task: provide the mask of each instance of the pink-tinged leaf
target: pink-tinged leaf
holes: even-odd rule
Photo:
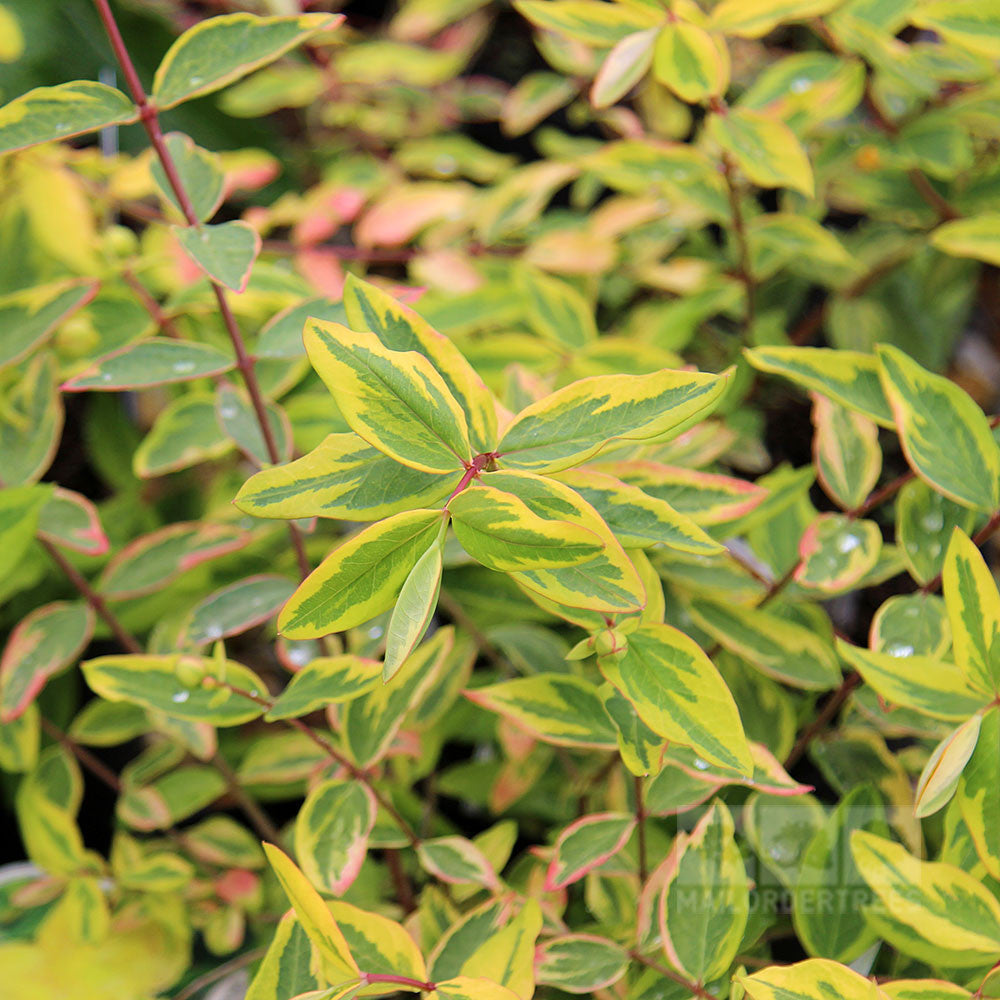
[[[500,882],[491,864],[476,845],[464,838],[457,836],[448,836],[420,842],[417,849],[419,859],[425,870],[445,882],[453,884],[479,884],[492,891],[500,890]]]
[[[590,871],[598,867],[623,848],[630,836],[635,825],[634,816],[624,814],[605,813],[586,816],[576,821],[562,831],[555,844],[554,855],[547,870],[545,882],[545,892],[560,889],[580,879]]]
[[[91,638],[95,617],[89,606],[82,602],[56,602],[37,609],[17,625],[11,633],[0,661],[0,723],[6,724],[20,717],[41,691],[49,678],[62,671],[77,659]]]
[[[750,778],[711,765],[697,757],[694,751],[673,746],[668,753],[669,762],[691,776],[717,789],[727,785],[742,785],[765,794],[780,796],[794,796],[806,794],[813,791],[813,786],[802,784],[794,780],[765,746],[755,742],[749,742],[754,768],[753,774]]]
[[[129,544],[108,563],[98,583],[98,590],[108,597],[118,600],[143,596],[164,587],[184,572],[202,563],[241,548],[250,540],[250,533],[234,525],[191,522],[180,522],[141,537]]]
[[[80,494],[57,486],[53,495],[41,510],[38,529],[39,536],[55,544],[92,556],[102,555],[108,550],[109,542],[101,524],[97,510],[92,502]]]
[[[357,878],[367,854],[369,837],[375,822],[378,806],[372,790],[360,781],[331,779],[312,789],[297,817],[295,827],[295,848],[302,870],[314,885],[335,896],[341,896]]]
[[[623,97],[641,80],[651,65],[654,45],[659,28],[649,28],[626,36],[616,43],[604,60],[594,80],[590,94],[591,102],[595,108],[604,108],[613,104]]]
[[[235,367],[234,359],[216,348],[203,344],[173,340],[164,337],[148,339],[127,345],[100,358],[83,372],[63,384],[62,390],[67,392],[88,391],[116,391],[189,381],[223,373]]]
[[[841,593],[853,587],[875,566],[882,548],[882,536],[878,525],[872,520],[850,518],[842,514],[825,513],[820,515],[805,529],[799,544],[800,562],[794,574],[795,581],[801,586],[830,594]]]
[[[401,246],[407,243],[425,228],[436,221],[453,218],[464,211],[470,201],[471,189],[464,184],[425,182],[395,188],[368,209],[355,226],[355,241],[360,246]]]
[[[0,366],[4,366],[21,360],[42,344],[62,322],[92,301],[99,289],[99,282],[88,279],[67,279],[34,288],[23,289],[0,297]]]
[[[721,524],[743,516],[756,508],[768,495],[767,489],[742,479],[644,460],[632,460],[618,462],[594,463],[593,468],[609,473],[649,494],[670,504],[676,511],[689,517],[700,526]]]
[[[294,592],[296,584],[285,577],[261,574],[237,581],[208,595],[193,608],[184,627],[185,637],[197,646],[222,638],[239,634],[270,619]]]

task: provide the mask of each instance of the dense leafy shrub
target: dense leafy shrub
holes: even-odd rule
[[[131,24],[150,81],[137,68],[107,0],[94,1],[121,79],[9,88],[40,65],[45,4],[0,4],[0,151],[0,591],[6,640],[0,663],[0,767],[28,865],[5,869],[0,895],[0,996],[94,1000],[203,996],[229,973],[247,976],[249,1000],[435,993],[443,1000],[521,1000],[564,993],[628,999],[924,1000],[1000,996],[1000,599],[981,549],[1000,525],[1000,454],[992,420],[1000,249],[1000,7],[992,0],[515,0],[515,11],[478,0],[408,0],[378,24],[367,11],[288,13],[289,3],[202,19],[191,4],[150,3],[180,35],[163,55]],[[219,119],[253,122],[263,147],[209,150],[186,134]]]

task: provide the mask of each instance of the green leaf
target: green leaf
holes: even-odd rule
[[[454,645],[454,631],[450,628],[442,628],[412,653],[389,682],[377,686],[362,696],[349,701],[341,710],[341,732],[350,756],[358,767],[365,768],[378,761],[387,752],[407,713],[418,704],[436,679]]]
[[[782,375],[807,389],[824,395],[846,407],[870,418],[882,427],[895,428],[893,413],[887,400],[880,381],[878,360],[873,356],[854,351],[788,346],[750,348],[744,353],[752,365],[760,370]]]
[[[801,587],[818,590],[825,594],[843,593],[853,588],[868,575],[877,562],[882,548],[882,534],[877,524],[872,520],[853,518],[838,514],[822,514],[813,520],[802,536],[799,547],[801,561],[793,577]]]
[[[466,416],[471,444],[476,453],[485,453],[494,449],[496,441],[497,421],[495,402],[481,378],[450,340],[432,328],[430,324],[411,309],[397,301],[380,288],[349,274],[344,285],[344,303],[350,325],[355,331],[372,331],[388,349],[400,352],[415,351],[423,355],[437,371]]]
[[[73,663],[87,645],[93,633],[94,613],[84,602],[55,602],[36,609],[15,626],[11,632],[0,660],[0,723],[6,724],[21,716],[51,678]]]
[[[181,719],[221,726],[238,725],[262,715],[262,708],[249,698],[230,690],[228,684],[261,697],[266,695],[266,687],[254,673],[239,663],[227,659],[222,666],[214,659],[191,656],[135,654],[99,657],[81,664],[85,680],[92,690],[108,701],[127,701]],[[217,679],[216,671],[225,675]]]
[[[281,918],[271,942],[248,987],[245,1000],[276,1000],[276,998],[298,996],[322,985],[313,972],[313,950],[306,932],[294,913],[290,911]]]
[[[1000,878],[1000,709],[993,705],[983,713],[974,750],[965,765],[958,782],[957,799],[961,813],[982,864],[994,879]]]
[[[814,445],[813,449],[818,478],[826,493],[845,510],[853,510],[862,504],[877,482],[882,466],[882,455],[878,442],[878,429],[874,422],[863,415],[836,404],[827,397],[817,393],[813,398],[812,418],[815,428]]]
[[[957,527],[967,534],[971,534],[977,518],[976,513],[942,495],[915,478],[901,489],[896,503],[896,532],[901,551],[911,574],[918,583],[926,584],[935,579],[942,570],[953,532]]]
[[[237,581],[209,594],[196,604],[184,622],[183,633],[187,641],[197,646],[241,633],[272,618],[295,589],[295,584],[285,577],[261,574]]]
[[[193,391],[172,401],[159,412],[151,429],[139,445],[133,457],[133,470],[136,476],[143,479],[152,478],[195,465],[224,455],[233,448],[232,442],[217,424],[215,395],[204,391]]]
[[[540,674],[532,677],[517,678],[465,691],[466,697],[487,710],[501,715],[544,742],[562,746],[608,750],[617,748],[616,731],[604,708],[596,687],[591,681],[568,674]]]
[[[177,522],[134,540],[112,558],[99,579],[98,590],[107,597],[118,600],[142,596],[163,588],[183,573],[202,563],[244,547],[250,539],[248,533],[235,525],[204,522]]]
[[[699,103],[724,93],[728,86],[730,69],[728,51],[724,43],[713,38],[707,31],[690,22],[674,19],[663,26],[657,36],[653,58],[653,71],[656,78],[686,103]]]
[[[600,538],[588,529],[566,521],[541,518],[515,495],[484,484],[474,484],[460,493],[449,502],[452,526],[459,541],[468,553],[488,568],[502,572],[510,572],[570,566],[590,561],[602,551],[604,546]]]
[[[368,527],[337,547],[299,587],[279,615],[278,630],[290,638],[314,638],[356,626],[387,610],[392,605],[411,570],[439,532],[443,518],[442,511],[416,510],[400,513]]]
[[[412,938],[401,925],[377,913],[368,912],[344,901],[335,901],[329,904],[329,909],[341,931],[355,960],[365,971],[378,975],[401,975],[422,981],[426,980],[426,968],[421,954]],[[383,995],[388,992],[385,985],[373,984],[363,991],[362,995]]]
[[[255,357],[291,360],[305,356],[305,349],[302,338],[303,328],[310,317],[326,321],[341,323],[346,322],[345,304],[322,298],[311,298],[283,310],[275,316],[261,329],[254,352]]]
[[[354,433],[330,434],[307,455],[288,464],[265,469],[252,476],[242,487],[234,500],[238,508],[257,517],[292,518],[325,517],[356,521],[373,521],[417,507],[430,507],[446,498],[458,484],[462,472],[456,471],[449,475],[430,473],[404,466],[368,444]]]
[[[635,5],[623,7],[611,6],[599,0],[515,0],[514,6],[525,18],[538,28],[559,33],[591,46],[609,47],[634,31],[653,26],[658,22],[657,12]]]
[[[578,87],[574,82],[557,73],[545,71],[539,71],[523,75],[506,94],[502,103],[500,121],[503,132],[506,136],[520,136],[530,131],[556,111],[568,104],[577,95]]]
[[[224,195],[225,174],[219,157],[197,146],[191,138],[183,133],[174,132],[165,135],[165,144],[182,186],[189,197],[195,216],[200,223],[210,219],[222,202]],[[157,157],[151,165],[151,173],[163,197],[183,215],[182,211],[160,161]]]
[[[870,646],[874,651],[888,653],[898,657],[907,657],[915,654],[942,658],[950,648],[952,636],[945,603],[938,595],[918,593],[893,596],[883,603],[872,620],[870,635]]]
[[[690,518],[674,509],[670,504],[612,476],[588,469],[584,471],[571,470],[560,473],[557,479],[569,486],[594,508],[623,545],[632,548],[645,548],[661,543],[676,550],[699,554],[713,554],[721,551],[723,546],[708,535]]]
[[[793,893],[793,919],[796,932],[809,953],[843,962],[851,962],[872,944],[876,937],[864,919],[863,907],[874,898],[863,882],[851,856],[849,845],[852,832],[862,828],[886,837],[888,829],[881,797],[870,785],[859,785],[847,793],[824,824],[813,836],[803,854]]]
[[[158,109],[164,110],[187,100],[213,92],[271,62],[317,33],[335,28],[344,18],[325,14],[310,14],[282,17],[259,17],[245,12],[203,19],[176,40],[164,57],[155,74],[152,98]]]
[[[536,333],[564,349],[578,350],[597,339],[598,333],[592,309],[582,295],[571,284],[546,274],[537,268],[525,266],[517,269],[516,276],[517,282],[516,286],[524,298],[524,306],[527,320]]]
[[[38,531],[39,536],[54,544],[91,556],[103,555],[109,549],[109,541],[103,530],[97,510],[93,503],[82,495],[57,486],[39,514]]]
[[[768,34],[780,24],[792,21],[800,21],[826,14],[841,4],[843,0],[724,0],[713,8],[710,21],[712,29],[725,34],[746,38],[759,38]]]
[[[75,81],[56,86],[36,88],[0,108],[0,154],[101,129],[108,126],[126,124],[138,120],[137,108],[121,91],[103,84],[89,81]]]
[[[995,0],[938,0],[922,5],[909,13],[909,20],[915,25],[939,33],[949,42],[992,60],[1000,58],[1000,7]]]
[[[460,836],[449,836],[421,841],[417,848],[417,855],[424,869],[446,883],[461,885],[472,883],[493,891],[499,891],[500,882],[492,866],[480,850],[470,841]]]
[[[633,705],[641,719],[655,732],[669,741],[691,747],[705,760],[746,775],[752,774],[753,764],[738,711],[732,696],[715,667],[697,644],[677,629],[667,625],[645,625],[629,635],[627,651],[616,665],[609,657],[601,657],[598,662],[602,673]]]
[[[556,841],[552,858],[547,870],[545,882],[545,891],[555,891],[575,882],[619,852],[626,844],[635,826],[635,818],[631,815],[611,813],[583,816],[562,831]]]
[[[602,109],[614,104],[628,93],[645,76],[652,62],[653,49],[658,33],[657,28],[649,28],[627,35],[615,44],[604,60],[594,80],[590,93],[591,104],[596,108]]]
[[[781,681],[801,688],[823,690],[840,684],[841,674],[835,655],[827,642],[811,628],[766,611],[699,597],[689,599],[688,607],[695,623],[727,649],[747,660],[763,672]]]
[[[914,815],[919,818],[931,815],[945,806],[954,794],[961,775],[975,748],[980,731],[981,716],[977,714],[963,723],[941,740],[928,759],[919,778],[914,799]]]
[[[1000,265],[1000,239],[997,228],[1000,223],[1000,213],[987,213],[977,214],[975,218],[961,219],[946,223],[934,231],[930,237],[932,245],[943,252],[953,256],[974,259],[995,265]]]
[[[788,187],[810,198],[814,195],[813,172],[807,155],[795,134],[781,120],[744,107],[728,109],[727,114],[711,113],[705,130],[713,141],[732,157],[740,169],[753,183],[765,188]]]
[[[312,787],[295,820],[295,852],[303,872],[312,884],[335,896],[341,896],[357,878],[366,857],[368,836],[375,822],[377,803],[371,790],[360,781],[331,779]]]
[[[765,488],[742,479],[644,460],[624,460],[597,464],[578,474],[590,478],[590,468],[600,469],[641,490],[646,494],[669,505],[678,515],[688,518],[697,526],[708,526],[728,522],[748,514],[760,505],[769,495]],[[562,473],[559,478],[566,479],[568,474]]]
[[[900,845],[865,831],[855,831],[851,837],[851,847],[855,862],[862,876],[879,898],[889,917],[903,924],[915,937],[951,954],[950,964],[960,968],[990,965],[1000,956],[1000,902],[974,877],[950,864],[919,861]]]
[[[569,522],[593,533],[604,543],[604,549],[594,558],[570,567],[531,570],[514,573],[512,577],[536,599],[548,600],[564,606],[606,612],[637,611],[646,604],[645,590],[640,577],[622,547],[594,509],[569,487],[546,477],[524,472],[496,472],[482,474],[480,483],[516,495],[539,517]]]
[[[608,939],[588,934],[568,934],[548,939],[540,947],[537,954],[537,982],[573,994],[589,994],[608,987],[619,981],[628,972],[630,957],[623,947]]]
[[[221,374],[235,367],[235,363],[231,356],[207,345],[164,338],[153,338],[129,345],[99,359],[83,372],[63,384],[62,391],[118,391],[188,381]]]
[[[359,971],[344,936],[326,904],[304,875],[285,854],[273,845],[265,843],[264,848],[267,858],[292,906],[299,922],[317,952],[319,970],[328,982],[339,983],[358,978]]]
[[[898,656],[866,650],[837,639],[837,652],[851,666],[889,703],[910,708],[935,718],[963,721],[976,712],[986,702],[986,696],[970,687],[961,670],[949,662],[924,656]]]
[[[169,828],[210,805],[226,791],[226,780],[216,769],[203,766],[186,766],[177,769],[147,784],[140,785],[130,784],[119,797],[116,806],[117,818],[135,830],[147,832]]]
[[[422,354],[388,350],[374,334],[354,332],[339,324],[309,320],[303,335],[310,361],[325,382],[345,419],[354,431],[379,450],[408,466],[428,472],[447,473],[467,465],[471,457],[466,416],[436,368]]]
[[[435,991],[442,1000],[520,1000],[517,994],[503,986],[488,979],[460,976],[452,979],[436,983]]]
[[[5,413],[0,413],[0,482],[12,487],[35,481],[47,470],[54,457],[60,441],[64,418],[62,400],[55,383],[56,361],[52,355],[42,352],[27,363],[27,368],[19,373],[13,389],[7,393]]]
[[[827,997],[836,997],[840,1000],[886,1000],[881,990],[872,981],[850,968],[830,960],[815,958],[784,966],[772,966],[750,976],[738,974],[735,978],[752,1000],[820,1000]]]
[[[741,855],[734,839],[734,823],[724,803],[716,802],[689,834],[679,833],[664,867],[664,878],[659,907],[659,924],[664,951],[671,964],[697,983],[715,980],[728,970],[739,948],[749,914],[748,882]]]
[[[378,661],[349,654],[330,657],[321,657],[314,659],[296,673],[265,716],[268,721],[300,717],[327,706],[351,700],[376,688],[380,681],[382,666]]]
[[[516,917],[504,927],[491,935],[486,941],[463,965],[461,971],[463,976],[484,977],[509,989],[523,1000],[531,1000],[534,994],[534,957],[536,942],[542,926],[542,912],[536,899],[527,899]]]
[[[42,510],[51,497],[51,488],[36,486],[19,486],[0,489],[0,573],[7,574],[14,570],[34,539]]]
[[[877,350],[883,387],[892,407],[902,446],[912,468],[928,484],[951,499],[966,506],[991,512],[1000,506],[1000,450],[982,411],[965,391],[944,377],[928,372],[898,348],[882,344]]]
[[[1000,692],[1000,595],[994,578],[977,546],[957,527],[952,533],[942,572],[942,585],[951,627],[955,661],[973,687],[988,694]]]
[[[186,227],[176,226],[171,227],[173,234],[188,257],[211,279],[240,294],[245,290],[250,277],[250,273],[261,248],[261,237],[247,222],[236,220],[218,224]]]
[[[261,429],[256,410],[247,391],[237,387],[225,380],[221,380],[216,386],[215,411],[218,425],[232,442],[258,465],[267,464],[271,459],[271,453]],[[292,454],[292,430],[290,421],[284,410],[277,403],[265,402],[265,410],[270,431],[280,460],[287,460]]]
[[[414,565],[403,584],[386,628],[386,644],[382,676],[384,681],[390,680],[423,637],[431,621],[439,597],[443,563],[443,551],[446,525],[442,523],[440,533]]]
[[[727,378],[705,373],[664,370],[648,375],[617,375],[586,378],[570,384],[522,410],[508,427],[497,449],[502,467],[540,472],[555,472],[581,464],[615,439],[644,440],[661,437],[709,414],[717,403],[727,383]]]
[[[96,296],[99,286],[97,282],[89,279],[67,279],[9,293],[0,297],[0,367],[19,361],[47,340],[60,324],[90,302]]]

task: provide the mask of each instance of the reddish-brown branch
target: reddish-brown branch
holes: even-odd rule
[[[326,739],[297,717],[279,720],[283,725],[296,729],[318,746],[332,760],[347,771],[353,779],[360,781],[368,787],[378,802],[395,821],[404,835],[414,847],[419,845],[420,839],[412,828],[383,793],[375,787],[369,774],[358,767],[338,750]],[[268,710],[274,706],[274,700],[236,686],[226,681],[216,681],[217,684],[234,694],[247,699]]]
[[[140,116],[140,121],[159,160],[167,180],[188,225],[197,228],[200,222],[164,139],[155,105],[150,102],[122,37],[108,0],[93,0]],[[257,379],[253,360],[247,351],[245,342],[229,303],[224,287],[210,278],[212,288],[261,432],[270,462],[275,465],[281,463],[281,456],[268,416],[265,401]],[[301,575],[308,576],[310,569],[301,533],[294,523],[289,522],[288,528]]]
[[[81,765],[116,793],[120,793],[122,787],[120,780],[116,774],[88,750],[79,744],[48,719],[41,717],[41,723],[42,727],[50,737],[57,741],[77,758]]]
[[[132,654],[140,654],[145,651],[138,640],[128,632],[107,605],[104,599],[63,555],[56,546],[45,539],[38,539],[52,559],[102,620],[106,623],[122,647]]]

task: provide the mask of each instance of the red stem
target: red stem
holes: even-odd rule
[[[144,649],[137,639],[128,632],[107,605],[102,595],[95,591],[89,583],[53,544],[44,539],[38,539],[53,560],[90,605],[98,616],[106,623],[122,647],[132,654],[142,654]]]
[[[408,977],[388,974],[360,973],[361,982],[365,985],[376,983],[396,984],[410,987],[423,991],[433,991],[437,988],[435,983],[413,979]]]
[[[141,122],[163,168],[164,173],[189,226],[199,228],[200,222],[174,162],[166,146],[155,105],[150,102],[122,37],[108,0],[93,0],[117,60],[122,69],[130,93],[139,110]],[[268,417],[265,402],[255,373],[254,362],[248,351],[223,287],[211,277],[210,283],[235,354],[236,360],[253,407],[271,464],[280,464],[281,456]],[[289,522],[288,527],[301,575],[305,577],[310,573],[310,567],[300,531],[294,523]]]

